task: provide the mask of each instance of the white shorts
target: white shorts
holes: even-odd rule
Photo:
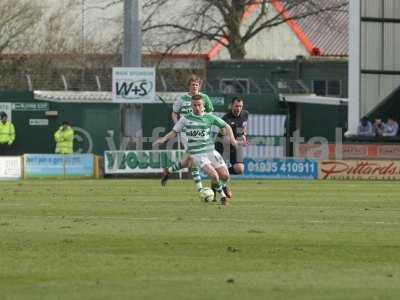
[[[211,164],[214,168],[225,167],[226,169],[226,165],[224,160],[220,154],[215,150],[213,150],[213,151],[205,153],[199,154],[192,154],[190,155],[194,163],[197,167],[203,168],[206,164]]]

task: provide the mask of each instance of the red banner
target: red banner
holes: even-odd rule
[[[400,145],[376,144],[306,144],[297,144],[294,148],[295,157],[299,158],[320,159],[400,159]]]

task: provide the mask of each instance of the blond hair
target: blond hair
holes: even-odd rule
[[[192,82],[199,82],[200,86],[202,83],[202,81],[200,77],[194,74],[192,74],[188,79],[187,84],[188,82],[188,86],[190,86]]]

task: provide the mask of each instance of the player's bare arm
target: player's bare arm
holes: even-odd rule
[[[152,144],[154,145],[158,145],[163,144],[169,140],[174,138],[178,135],[177,134],[176,132],[172,130],[173,131],[171,131],[166,135],[165,136],[158,139]]]
[[[172,118],[174,124],[176,124],[178,122],[179,116],[176,112],[172,112],[171,114],[171,118]]]
[[[231,144],[235,147],[238,145],[238,141],[235,138],[231,127],[229,126],[231,125],[226,124],[225,125],[224,129],[227,136]]]

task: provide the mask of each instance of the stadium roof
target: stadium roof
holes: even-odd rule
[[[112,92],[103,92],[73,91],[34,91],[34,99],[48,101],[52,102],[73,103],[112,103]]]
[[[314,94],[298,94],[300,95],[292,94],[280,94],[280,101],[285,102],[299,103],[306,104],[312,104],[333,105],[347,105],[348,103],[348,99],[346,98],[329,97],[323,96],[318,96]]]
[[[112,100],[112,92],[90,91],[49,91],[39,90],[34,92],[34,99],[37,100],[64,103],[104,103],[115,104]],[[182,95],[186,93],[162,92],[157,92],[158,101],[155,102],[163,103],[173,103],[178,95]]]

